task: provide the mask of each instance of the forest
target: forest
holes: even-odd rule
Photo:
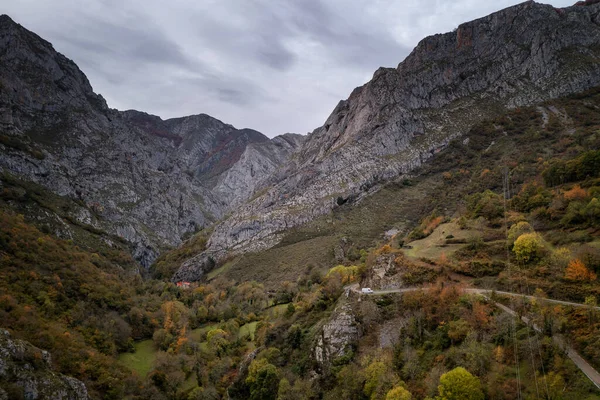
[[[555,338],[560,336],[595,368],[600,369],[600,312],[596,308],[600,293],[600,92],[594,91],[551,103],[563,112],[544,114],[536,107],[518,109],[474,127],[465,138],[454,141],[415,177],[406,178],[373,197],[436,186],[412,228],[368,241],[355,239],[341,261],[325,266],[307,264],[294,269],[292,277],[278,282],[257,280],[250,268],[243,278],[220,266],[204,280],[183,289],[168,281],[172,272],[185,259],[205,248],[207,232],[199,232],[181,247],[164,253],[148,272],[141,272],[122,241],[65,217],[77,204],[4,174],[0,194],[0,321],[11,334],[51,353],[55,370],[84,381],[92,398],[115,399],[506,399],[598,399],[600,393],[572,362]],[[361,296],[355,288],[367,286],[382,290],[387,287],[418,287],[418,291]],[[47,215],[57,215],[76,233],[70,238],[58,234]],[[23,398],[22,389],[11,382],[0,382],[13,399]],[[587,304],[582,308],[544,302],[544,298]],[[501,296],[496,290],[532,295],[535,299]],[[490,297],[467,292],[468,287],[489,289]],[[347,207],[361,209],[361,203],[340,206],[340,216]],[[504,311],[498,304],[514,309],[518,318]],[[255,268],[270,269],[268,260]],[[381,209],[389,212],[394,200]],[[380,232],[394,224],[390,219]]]

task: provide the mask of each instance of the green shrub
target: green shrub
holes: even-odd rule
[[[537,233],[533,232],[531,233],[526,233],[519,236],[514,243],[513,250],[518,261],[523,264],[527,264],[540,259],[544,255],[545,246],[543,240]]]

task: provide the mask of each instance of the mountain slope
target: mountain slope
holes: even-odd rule
[[[526,2],[459,26],[455,32],[425,38],[396,69],[379,69],[370,82],[354,90],[348,99],[339,103],[324,125],[310,134],[298,155],[291,160],[276,178],[271,189],[248,204],[215,228],[207,252],[185,263],[173,279],[196,279],[214,262],[230,255],[270,248],[281,240],[286,229],[303,224],[347,201],[358,199],[379,183],[410,173],[446,145],[450,140],[467,132],[475,123],[508,109],[582,91],[600,84],[600,4],[577,6],[561,9],[533,2]]]
[[[98,229],[117,234],[132,243],[134,256],[145,266],[149,266],[163,247],[179,245],[183,237],[209,225],[221,218],[229,209],[250,197],[257,188],[256,183],[249,183],[239,190],[226,182],[234,178],[228,174],[230,169],[256,165],[263,178],[279,166],[300,143],[300,139],[289,142],[289,146],[280,147],[280,138],[272,141],[260,133],[249,129],[239,130],[205,114],[167,120],[133,110],[122,112],[108,108],[103,98],[94,93],[87,79],[74,63],[55,51],[52,45],[14,22],[6,15],[0,16],[0,167],[3,171],[40,184],[59,194],[80,200],[89,210],[81,218]],[[271,154],[262,159],[262,153],[253,153],[242,159],[249,144],[260,144],[271,149]],[[253,179],[234,172],[238,180]]]

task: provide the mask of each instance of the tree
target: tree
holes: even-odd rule
[[[593,281],[597,279],[597,275],[589,270],[582,261],[578,259],[573,259],[569,264],[565,272],[565,279],[575,281]]]
[[[221,329],[215,328],[208,331],[207,336],[207,341],[210,348],[216,350],[217,354],[221,354],[226,348],[229,344],[228,338],[229,338],[228,333]]]
[[[579,185],[575,185],[573,188],[565,192],[564,193],[565,200],[566,199],[570,201],[573,200],[581,200],[585,199],[588,195],[587,191],[586,190],[581,188]]]
[[[585,298],[585,302],[584,304],[589,307],[588,314],[589,321],[590,327],[594,324],[596,312],[596,307],[598,306],[596,297],[594,296],[589,296]]]
[[[257,360],[253,360],[248,369],[248,377],[245,379],[250,388],[250,400],[274,400],[277,398],[280,380],[276,367],[263,358]]]
[[[521,221],[511,226],[508,232],[508,241],[510,245],[514,245],[514,243],[518,237],[526,233],[534,232],[534,230],[529,223],[525,221]]]
[[[471,330],[471,328],[468,323],[468,322],[462,319],[455,321],[450,321],[448,325],[448,330],[447,334],[453,344],[461,343],[467,336]]]
[[[487,189],[484,193],[477,193],[468,197],[467,201],[468,205],[468,209],[472,212],[474,217],[483,217],[489,220],[491,220],[502,217],[504,213],[503,200],[501,196]]]
[[[365,381],[363,389],[363,393],[372,400],[383,398],[384,394],[386,393],[398,383],[399,379],[395,374],[388,370],[387,363],[380,361],[374,361],[366,367],[363,373],[364,375]]]
[[[592,223],[595,222],[599,222],[600,220],[600,200],[597,198],[593,198],[585,207],[583,211],[584,214],[588,221]]]
[[[385,398],[385,400],[411,400],[412,396],[410,392],[403,387],[401,386],[397,386],[388,392]]]
[[[440,400],[483,400],[484,396],[482,391],[480,382],[478,378],[474,376],[465,369],[461,367],[457,367],[441,376],[438,388]]]
[[[513,250],[519,262],[523,264],[526,264],[541,258],[544,250],[544,244],[542,238],[537,233],[531,232],[533,233],[526,233],[519,236],[514,243]]]
[[[302,400],[312,398],[313,392],[310,382],[301,379],[297,379],[292,386],[286,378],[282,378],[280,382],[278,391],[277,400]]]

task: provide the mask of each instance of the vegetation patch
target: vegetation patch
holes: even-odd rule
[[[144,340],[134,344],[135,351],[132,353],[124,353],[119,356],[119,360],[128,368],[136,372],[142,378],[146,377],[151,370],[156,357],[157,352],[155,348],[152,340]]]

